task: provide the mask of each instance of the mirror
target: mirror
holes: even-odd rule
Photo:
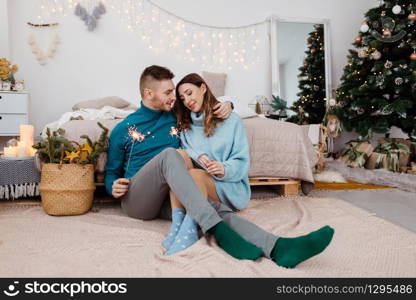
[[[320,19],[286,19],[271,17],[271,51],[272,73],[272,92],[273,96],[278,96],[283,100],[287,102],[287,107],[291,108],[296,101],[309,101],[313,107],[321,107],[321,111],[317,109],[317,115],[314,119],[319,119],[331,96],[330,52],[328,30],[328,21]],[[288,109],[287,113],[289,117],[296,114],[293,110]],[[318,121],[311,123],[321,123]]]

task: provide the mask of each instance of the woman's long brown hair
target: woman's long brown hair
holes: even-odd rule
[[[178,124],[181,129],[184,130],[190,129],[192,122],[191,115],[191,111],[187,108],[185,106],[183,102],[180,98],[179,91],[179,87],[185,83],[189,83],[194,85],[200,88],[205,83],[206,90],[200,112],[205,114],[203,125],[204,125],[204,132],[207,137],[211,136],[214,132],[214,130],[218,124],[222,122],[223,120],[215,116],[213,108],[219,102],[213,94],[208,86],[204,80],[201,76],[195,73],[191,73],[182,78],[176,86],[176,99],[173,111],[177,119]]]

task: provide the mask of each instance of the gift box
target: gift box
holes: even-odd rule
[[[370,170],[377,169],[381,168],[388,169],[387,156],[387,154],[375,152],[373,152],[370,156],[365,165],[365,168]]]
[[[389,143],[403,144],[402,145],[404,151],[398,153],[399,161],[399,166],[400,168],[405,167],[407,167],[409,163],[411,155],[412,142],[409,140],[402,138],[380,138],[378,141],[379,145],[385,145]]]
[[[374,148],[369,142],[355,141],[351,141],[346,144],[346,149],[343,151],[339,160],[344,162],[347,166],[355,168],[360,167],[364,167],[366,162],[373,152]]]
[[[405,139],[386,139],[382,138],[384,139],[379,139],[380,144],[376,148],[373,153],[370,157],[366,164],[366,169],[374,169],[383,168],[395,172],[407,172],[407,166],[409,162],[410,156],[410,149],[408,145],[412,145],[409,140],[408,143],[404,143]]]

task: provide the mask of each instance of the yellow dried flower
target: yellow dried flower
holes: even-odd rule
[[[11,68],[12,75],[13,74],[15,74],[18,70],[18,66],[17,65],[13,65]]]
[[[0,58],[0,79],[5,80],[9,80],[7,79],[13,78],[13,76],[18,70],[18,66],[16,65],[11,65],[11,63],[5,58]]]

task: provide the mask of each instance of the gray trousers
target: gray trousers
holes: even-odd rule
[[[130,179],[129,189],[126,195],[121,198],[121,206],[124,212],[130,217],[145,220],[149,220],[157,218],[160,214],[162,210],[168,208],[170,189],[176,195],[194,221],[198,223],[204,233],[221,221],[224,221],[245,239],[263,250],[265,256],[269,258],[278,237],[265,231],[254,224],[238,216],[228,207],[225,204],[213,201],[208,201],[201,193],[198,187],[189,173],[180,154],[173,148],[167,148],[151,160],[138,172]]]

